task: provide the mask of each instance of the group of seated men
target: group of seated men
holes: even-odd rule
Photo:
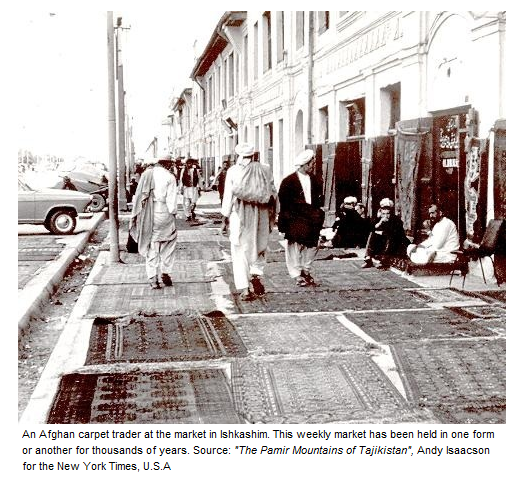
[[[333,240],[333,246],[341,247],[366,247],[363,268],[375,267],[374,263],[378,263],[377,268],[388,269],[393,258],[408,258],[415,264],[424,265],[430,263],[450,263],[454,261],[456,256],[453,252],[459,249],[459,236],[454,222],[445,216],[438,206],[433,204],[428,208],[429,219],[423,225],[427,238],[419,244],[412,244],[405,233],[402,221],[393,211],[393,201],[388,198],[381,200],[376,219],[372,222],[365,218],[355,209],[358,205],[356,197],[346,197],[332,228],[335,232]]]

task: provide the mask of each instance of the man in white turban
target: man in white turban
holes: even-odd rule
[[[284,233],[287,241],[285,255],[287,268],[291,277],[295,279],[298,286],[307,286],[315,283],[310,271],[318,249],[318,242],[324,219],[324,212],[322,208],[322,191],[321,184],[313,174],[315,157],[313,150],[307,149],[300,153],[295,161],[296,171],[282,180],[279,190],[280,211],[278,225],[279,232]]]
[[[224,217],[224,226],[228,225],[231,245],[231,253],[235,286],[240,292],[240,298],[245,301],[250,301],[265,293],[265,289],[261,279],[264,273],[265,259],[265,254],[268,244],[269,235],[274,225],[277,208],[277,194],[270,166],[262,164],[253,160],[254,152],[254,147],[247,143],[240,143],[235,149],[238,159],[235,165],[229,168],[226,177],[221,212]]]
[[[145,170],[141,177],[135,193],[130,224],[130,233],[138,245],[138,251],[146,260],[145,268],[152,290],[161,288],[159,281],[160,276],[164,286],[172,286],[172,281],[169,274],[173,272],[174,253],[177,237],[177,233],[175,220],[177,208],[177,186],[175,176],[166,168],[171,162],[171,156],[166,154],[156,160],[149,161],[151,168]]]

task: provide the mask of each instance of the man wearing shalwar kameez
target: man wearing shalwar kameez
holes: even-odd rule
[[[240,299],[248,301],[264,294],[265,290],[261,280],[264,272],[265,261],[265,254],[268,244],[269,235],[274,225],[277,208],[277,193],[270,167],[253,161],[254,148],[246,143],[241,143],[235,150],[239,157],[236,164],[228,169],[226,179],[221,212],[224,217],[224,224],[228,226],[231,245],[231,254],[235,287],[241,292]],[[244,196],[245,189],[262,196],[264,202],[246,201],[251,198]],[[259,176],[249,179],[245,174],[252,170],[253,166],[247,166],[251,163],[256,163],[255,170]]]
[[[145,268],[150,285],[153,289],[161,288],[159,281],[160,276],[164,286],[172,286],[172,281],[169,274],[173,271],[174,252],[177,238],[176,225],[175,221],[177,208],[177,186],[175,177],[165,166],[172,161],[169,155],[165,155],[159,159],[152,162],[154,166],[144,172],[140,179],[134,199],[130,225],[130,234],[137,241],[139,253],[146,258]]]
[[[289,274],[296,282],[297,286],[310,286],[316,284],[310,272],[318,247],[319,238],[324,219],[324,212],[322,208],[322,189],[319,181],[314,175],[314,151],[307,149],[300,153],[295,160],[296,171],[282,180],[279,190],[280,211],[278,225],[279,232],[284,233],[287,241],[285,253],[286,263]]]

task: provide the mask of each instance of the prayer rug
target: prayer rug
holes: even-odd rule
[[[337,319],[335,315],[324,315],[279,315],[275,317],[257,316],[239,317],[232,322],[250,354],[259,355],[282,354],[298,354],[302,355],[329,352],[338,353],[349,351],[359,351],[364,350],[364,341],[343,326]]]
[[[430,407],[430,409],[439,420],[445,424],[506,424],[506,399],[498,397],[493,397],[483,401],[463,401],[465,402],[454,401],[450,404],[441,404]]]
[[[496,335],[486,328],[474,322],[447,309],[441,310],[397,312],[359,313],[345,315],[348,319],[356,324],[378,342],[388,344],[401,341],[409,341],[423,339],[435,339],[473,337],[484,337]]]
[[[375,363],[367,356],[355,353],[336,358],[279,360],[275,361],[254,361],[250,359],[238,359],[232,365],[232,387],[238,413],[250,423],[325,423],[337,421],[364,422],[376,422],[395,418],[399,420],[410,408],[401,395]]]
[[[496,305],[487,305],[485,306],[476,306],[456,307],[452,308],[453,311],[462,315],[469,319],[473,319],[477,318],[482,319],[491,319],[506,318],[506,310],[504,307]]]
[[[466,402],[488,401],[492,397],[506,398],[506,344],[505,339],[461,340],[435,340],[423,342],[412,341],[392,345],[391,348],[407,393],[409,400],[417,402],[421,406],[436,406],[440,404],[452,405],[453,401]]]
[[[224,241],[223,237],[220,233],[219,229],[209,228],[201,229],[201,227],[194,227],[198,229],[190,230],[178,230],[178,242],[183,243],[190,242],[194,243],[205,242],[210,242],[214,241],[217,244]]]
[[[174,260],[184,262],[201,260],[208,261],[219,261],[224,259],[223,251],[227,245],[226,243],[221,243],[217,244],[211,241],[211,245],[200,243],[189,243],[177,244],[174,254]],[[145,264],[145,258],[140,255],[126,252],[119,253],[124,264]]]
[[[63,251],[63,247],[56,246],[56,247],[30,248],[19,248],[18,253],[18,261],[50,261],[55,259]]]
[[[420,308],[427,307],[426,303],[407,291],[399,289],[390,289],[377,291],[371,290],[360,290],[332,292],[317,290],[313,287],[295,287],[293,292],[284,292],[268,293],[263,297],[247,302],[240,300],[239,295],[235,293],[231,295],[240,313],[269,313],[332,312],[337,311],[399,309]]]
[[[487,291],[483,291],[473,292],[473,294],[488,302],[492,301],[496,301],[501,302],[505,304],[506,302],[506,290],[489,290]],[[468,291],[464,293],[469,293]]]
[[[193,424],[238,424],[242,422],[234,408],[231,392],[223,372],[219,370],[202,369],[196,370],[110,374],[69,374],[62,377],[61,381],[48,418],[49,424]]]
[[[295,291],[306,292],[355,290],[374,290],[398,288],[408,288],[419,287],[416,284],[392,272],[370,271],[364,271],[359,268],[355,271],[351,262],[341,262],[337,263],[327,261],[314,264],[312,268],[312,275],[315,279],[316,285],[312,287],[297,287],[294,280],[289,275],[285,264],[277,262],[268,263],[266,267],[263,282],[267,292],[291,292]],[[230,288],[234,288],[232,264],[224,264],[220,266],[221,275]]]
[[[419,296],[422,297],[431,302],[437,303],[456,302],[476,302],[478,298],[471,295],[464,294],[456,290],[450,289],[417,289],[413,291]]]
[[[18,289],[24,288],[27,283],[35,276],[43,265],[41,262],[23,262],[18,264]]]
[[[137,264],[133,265],[127,264],[110,264],[102,267],[89,281],[90,284],[97,285],[130,284],[136,284],[148,282],[144,264]],[[179,262],[175,264],[175,271],[170,274],[174,282],[186,283],[191,282],[210,282],[215,280],[215,276],[207,275],[207,262],[194,260],[189,262]]]
[[[207,313],[217,309],[210,297],[211,291],[211,283],[175,283],[173,287],[165,287],[159,290],[153,290],[147,285],[103,285],[95,286],[96,290],[85,316],[90,317],[105,317],[109,318],[138,313],[149,314],[168,315],[188,311],[193,311],[201,313]]]
[[[18,235],[18,249],[31,248],[46,248],[59,246],[62,250],[65,244],[64,239],[58,236],[48,235]]]
[[[128,317],[112,320],[96,318],[93,324],[86,364],[102,364],[116,362],[151,362],[201,360],[214,359],[222,357],[234,357],[246,355],[246,349],[234,328],[225,317],[212,318],[194,314],[178,314],[178,315],[158,317]]]

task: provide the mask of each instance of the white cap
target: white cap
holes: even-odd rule
[[[305,149],[307,150],[302,151],[297,157],[294,164],[296,166],[302,166],[308,163],[315,156],[314,151],[310,149]]]
[[[388,198],[383,198],[380,202],[380,208],[387,207],[393,208],[394,204],[392,200]]]
[[[255,149],[253,146],[248,143],[239,143],[235,148],[235,152],[238,156],[245,157],[249,157],[254,155]]]
[[[345,198],[344,201],[345,204],[356,204],[357,202],[357,198],[353,196],[349,196]]]
[[[149,158],[143,161],[143,165],[145,165],[147,166],[156,164],[158,162],[158,158]]]

